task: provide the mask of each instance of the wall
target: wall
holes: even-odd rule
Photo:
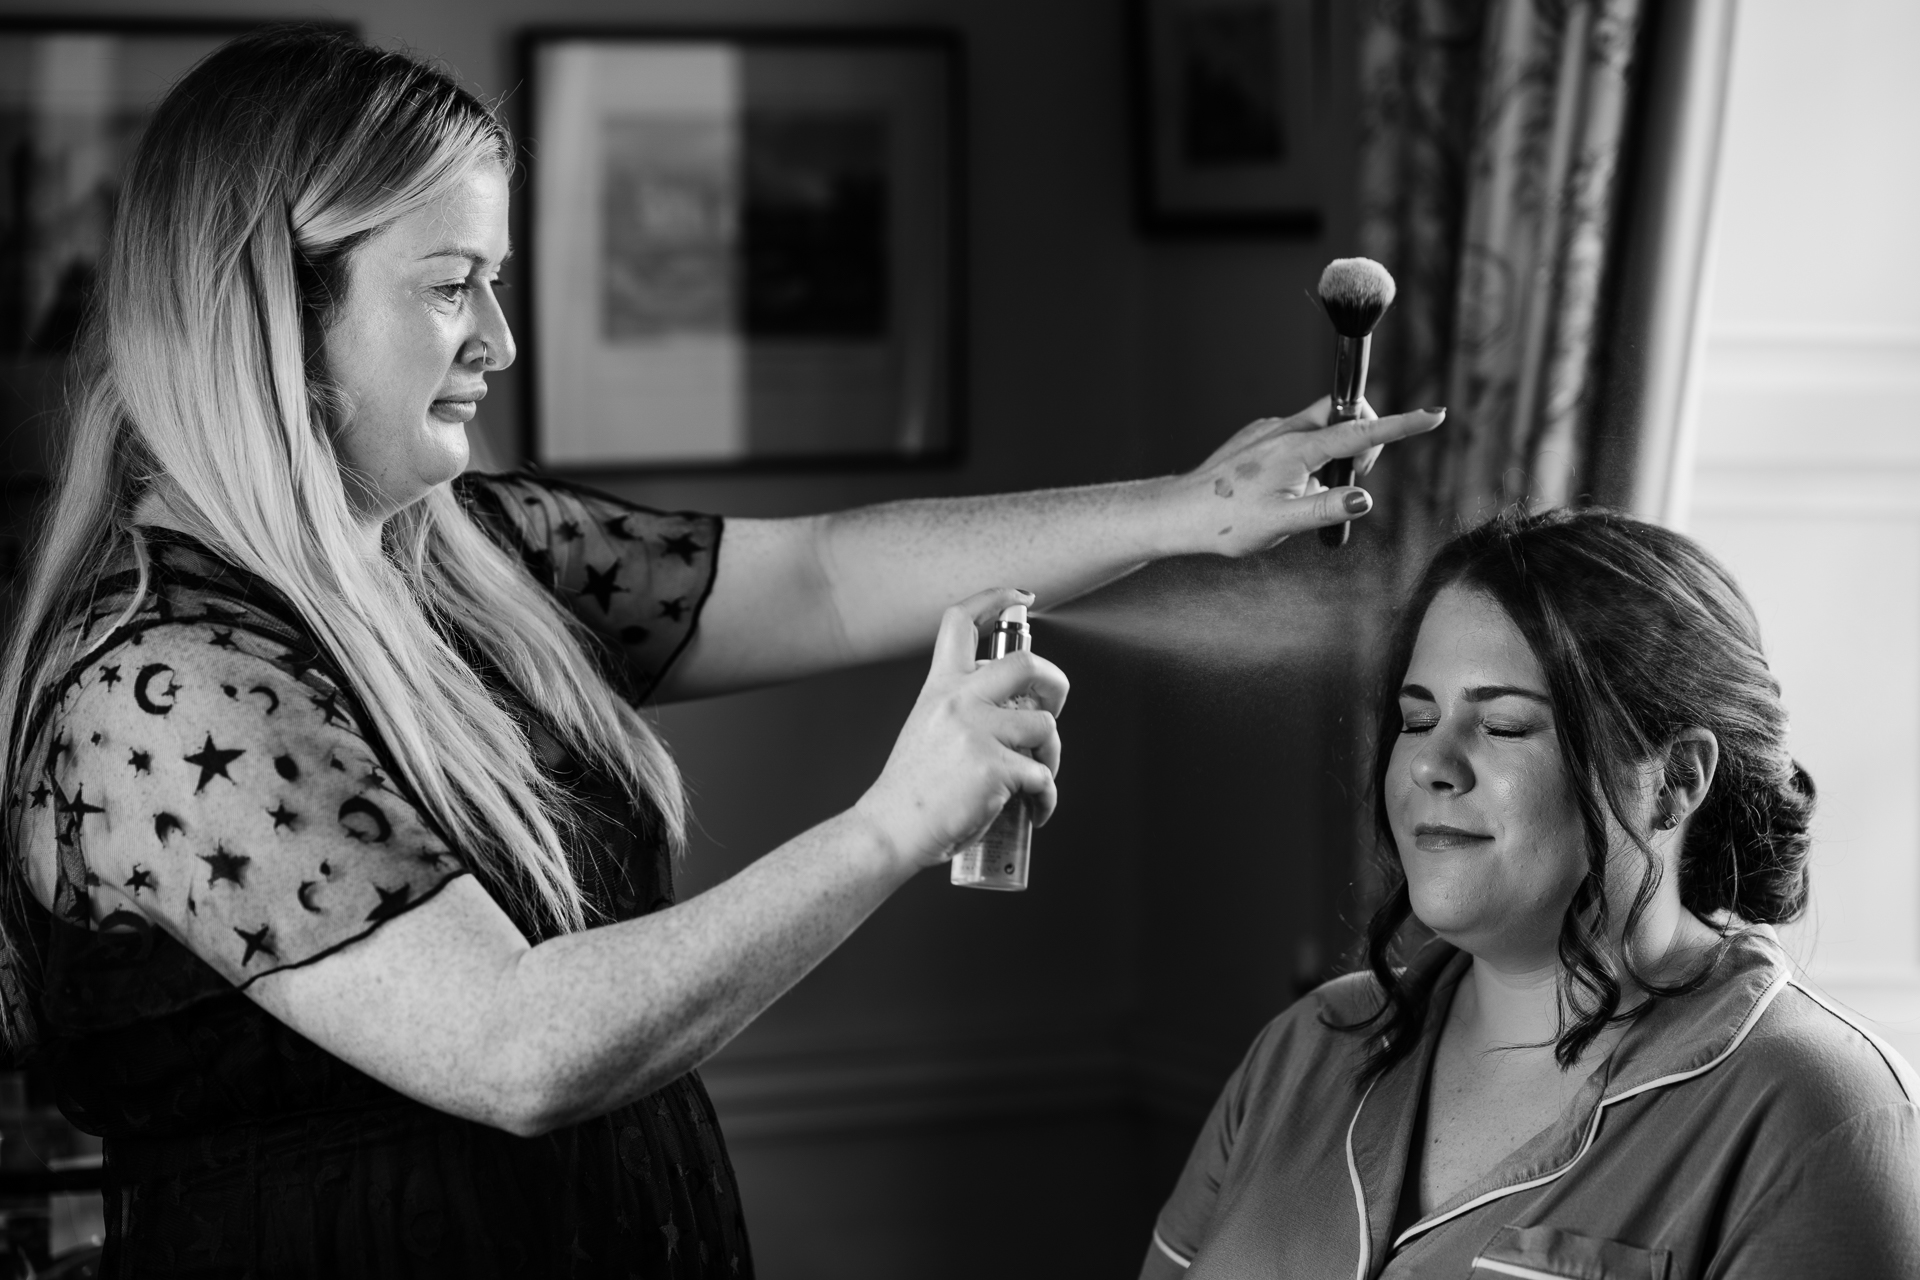
[[[707,1068],[742,1178],[763,1277],[1128,1274],[1201,1114],[1253,1032],[1339,949],[1352,846],[1345,652],[1229,672],[1200,672],[1042,627],[1039,644],[1074,676],[1061,814],[1036,840],[1035,890],[1021,897],[956,892],[932,874],[915,883]],[[1296,408],[1322,392],[1331,344],[1304,293],[1328,257],[1352,251],[1345,173],[1329,174],[1328,235],[1318,242],[1146,242],[1132,227],[1128,163],[1125,15],[1119,0],[868,0],[613,2],[589,0],[206,1],[195,15],[335,17],[444,61],[482,92],[517,104],[515,32],[526,23],[933,23],[963,32],[969,60],[969,455],[949,470],[610,480],[607,488],[655,504],[771,517],[915,495],[993,491],[1148,475],[1194,464],[1243,421]],[[854,799],[877,771],[919,682],[919,663],[903,663],[662,711],[661,720],[690,780],[699,828],[681,888],[692,894]],[[476,431],[496,464],[516,460],[520,385],[513,370],[500,374]],[[0,12],[172,16],[177,6],[145,0],[0,3]],[[1279,579],[1313,591],[1317,547],[1282,547],[1267,566]],[[1188,562],[1159,567],[1136,592],[1212,570]],[[1337,6],[1339,49],[1351,48],[1348,6]],[[1340,99],[1332,119],[1344,132],[1352,104]]]
[[[1902,0],[1743,0],[1738,16],[1718,215],[1717,256],[1706,337],[1690,530],[1726,560],[1753,599],[1793,720],[1791,747],[1820,786],[1811,916],[1786,934],[1816,982],[1878,1025],[1912,1059],[1920,1060],[1920,582],[1920,240],[1920,162],[1911,139],[1920,118],[1920,91],[1906,63],[1920,40],[1920,8]]]

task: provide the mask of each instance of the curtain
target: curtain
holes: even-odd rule
[[[1394,537],[1414,553],[1511,503],[1541,508],[1578,500],[1587,481],[1600,368],[1596,350],[1606,330],[1623,164],[1629,151],[1644,0],[1378,0],[1362,36],[1361,252],[1382,261],[1396,276],[1400,295],[1375,339],[1375,401],[1399,407],[1445,404],[1450,416],[1440,432],[1394,450],[1385,478]]]

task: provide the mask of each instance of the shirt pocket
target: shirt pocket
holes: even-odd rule
[[[1496,1280],[1505,1276],[1524,1280],[1667,1280],[1671,1255],[1665,1249],[1649,1249],[1552,1227],[1508,1227],[1502,1228],[1472,1262],[1471,1280]]]

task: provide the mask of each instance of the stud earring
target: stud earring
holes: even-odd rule
[[[1680,823],[1679,815],[1670,810],[1664,810],[1655,824],[1658,830],[1669,831],[1675,829]]]

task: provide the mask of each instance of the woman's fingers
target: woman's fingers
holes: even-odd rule
[[[1014,708],[994,708],[985,722],[985,727],[1001,744],[1029,754],[1045,766],[1050,774],[1058,775],[1062,748],[1055,718],[1048,712],[1036,709]]]
[[[1050,819],[1058,805],[1058,794],[1053,774],[1042,762],[1009,751],[1005,765],[1013,790],[1025,797],[1036,825],[1043,826]]]
[[[1013,588],[993,588],[975,594],[947,609],[943,614],[936,638],[932,666],[932,671],[963,675],[973,670],[978,643],[978,626],[991,624],[1004,609],[1016,604],[1031,604],[1035,598],[1031,593]]]
[[[1068,678],[1057,665],[1031,652],[1016,652],[998,660],[982,663],[971,679],[971,692],[985,702],[996,705],[1006,704],[1022,694],[1032,697],[1037,706],[1057,716],[1062,710],[1070,689]]]
[[[1333,425],[1306,437],[1307,446],[1305,460],[1310,469],[1315,469],[1334,459],[1356,457],[1389,443],[1432,430],[1445,419],[1445,409],[1421,410],[1374,419],[1361,418]]]

